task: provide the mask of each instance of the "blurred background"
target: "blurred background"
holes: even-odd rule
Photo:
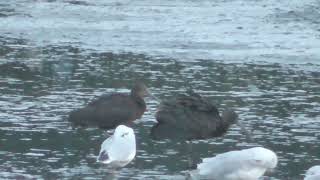
[[[282,1],[270,0],[223,0],[209,1],[179,0],[171,1],[123,0],[119,1],[95,0],[14,0],[12,1],[0,1],[0,179],[63,179],[67,178],[98,179],[108,179],[110,174],[104,166],[94,162],[102,141],[106,138],[104,130],[93,128],[72,129],[67,120],[68,114],[73,110],[84,106],[93,99],[105,93],[118,92],[128,92],[134,82],[138,80],[142,80],[159,99],[169,98],[190,88],[215,104],[222,110],[227,107],[235,108],[241,120],[252,133],[254,141],[248,141],[235,124],[225,136],[213,139],[192,141],[192,152],[187,151],[185,142],[170,140],[151,140],[150,129],[156,122],[154,117],[158,103],[151,99],[146,99],[148,110],[134,125],[138,146],[137,156],[131,163],[114,176],[118,179],[174,179],[184,175],[184,171],[188,170],[188,158],[192,157],[195,163],[206,157],[232,150],[261,146],[274,150],[279,156],[278,170],[267,176],[274,180],[301,179],[308,168],[319,163],[320,109],[320,2],[315,0],[286,0]]]

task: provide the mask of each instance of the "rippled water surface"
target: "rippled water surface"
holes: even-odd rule
[[[62,179],[66,178],[99,179],[174,179],[183,178],[189,167],[189,158],[196,163],[204,158],[228,151],[260,145],[274,150],[279,155],[279,165],[274,173],[266,175],[272,179],[302,179],[306,169],[315,164],[319,164],[320,110],[320,56],[319,1],[243,1],[239,0],[205,1],[119,1],[25,0],[0,1],[0,178],[19,179]],[[84,129],[72,129],[66,119],[71,111],[85,105],[93,99],[103,94],[113,92],[127,92],[135,80],[143,80],[153,93],[161,99],[168,98],[191,88],[217,105],[221,110],[227,107],[234,107],[245,126],[252,131],[254,142],[250,141],[240,132],[240,128],[234,124],[225,136],[213,139],[192,141],[192,151],[185,142],[178,142],[171,140],[152,140],[149,135],[151,127],[156,123],[154,116],[158,103],[151,99],[146,99],[148,110],[134,125],[138,146],[137,156],[130,164],[113,175],[104,166],[94,162],[101,143],[106,137],[104,130],[94,128]]]

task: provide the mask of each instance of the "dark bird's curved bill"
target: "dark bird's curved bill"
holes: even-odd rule
[[[246,129],[243,123],[238,120],[237,123],[238,126],[240,127],[241,133],[245,135],[247,140],[248,140],[252,142],[253,142],[253,140],[252,133],[248,130]]]
[[[159,103],[160,101],[160,99],[154,95],[148,90],[147,93],[149,97],[155,100],[155,101]]]

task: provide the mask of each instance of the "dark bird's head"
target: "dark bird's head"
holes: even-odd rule
[[[222,116],[223,121],[226,123],[231,124],[236,124],[238,121],[238,116],[236,112],[231,109],[226,109],[228,110],[223,111]]]
[[[149,91],[145,84],[141,82],[139,82],[135,83],[135,84],[131,90],[131,95],[132,95],[136,97],[144,98],[144,97],[148,96],[156,100],[157,101],[159,101],[157,97],[156,97],[151,93]]]
[[[135,84],[131,90],[131,95],[132,95],[143,98],[149,95],[150,94],[147,88],[144,83],[140,82],[139,82],[135,83]]]

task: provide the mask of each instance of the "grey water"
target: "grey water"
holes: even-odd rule
[[[116,1],[94,0],[15,0],[13,1],[0,1],[0,179],[109,179],[113,176],[118,179],[176,179],[184,176],[190,168],[189,163],[190,156],[194,163],[200,162],[201,158],[210,157],[223,152],[257,146],[262,146],[272,149],[279,157],[279,163],[276,171],[265,176],[275,180],[287,180],[302,179],[305,172],[310,166],[320,164],[319,154],[320,118],[320,1],[308,1],[288,0],[281,1],[239,0],[195,1],[189,0],[163,1],[129,0]],[[187,148],[186,142],[171,140],[154,140],[150,138],[150,129],[156,122],[154,117],[158,103],[152,99],[146,99],[148,109],[141,119],[135,121],[134,126],[138,144],[136,159],[116,174],[111,174],[106,167],[95,162],[101,143],[107,136],[105,131],[97,128],[81,128],[73,129],[67,121],[68,114],[73,110],[84,106],[93,99],[105,93],[118,92],[129,92],[130,86],[137,80],[142,80],[159,99],[169,98],[190,88],[208,99],[222,110],[228,106],[235,109],[245,127],[251,131],[253,141],[249,141],[235,124],[223,137],[192,141],[192,150]]]

